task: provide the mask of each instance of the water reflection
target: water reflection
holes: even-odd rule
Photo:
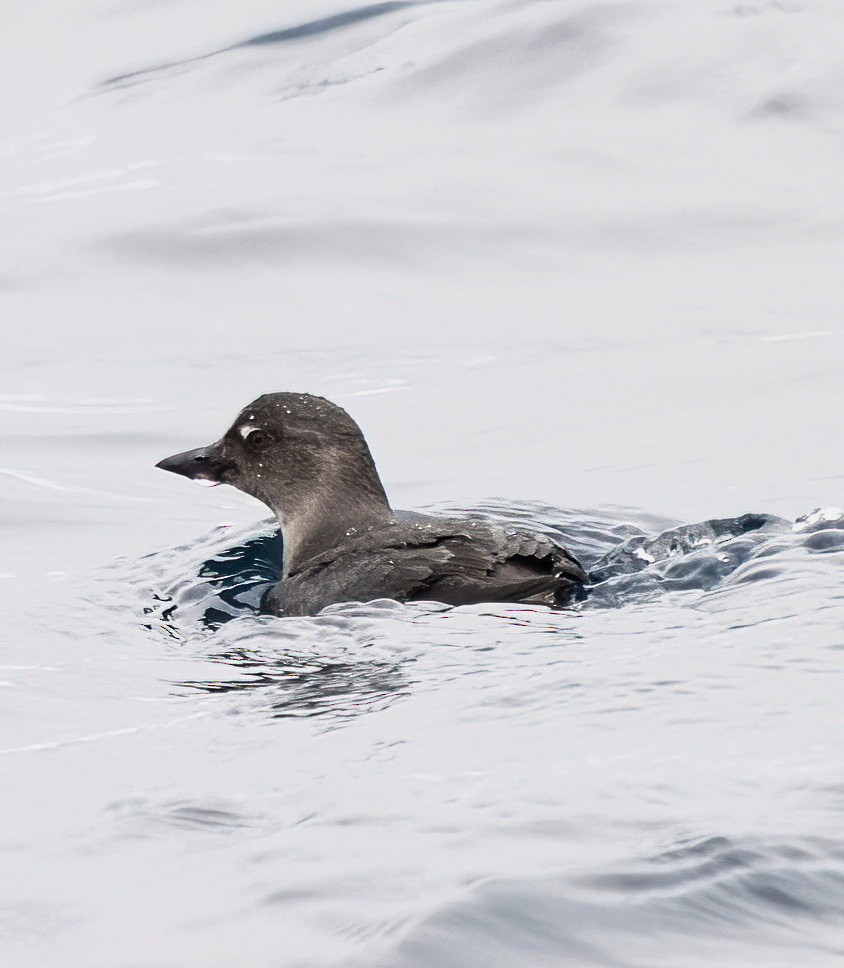
[[[146,557],[133,572],[132,580],[149,598],[142,608],[145,628],[157,631],[170,639],[183,640],[193,632],[211,633],[237,617],[259,613],[261,598],[268,587],[281,577],[282,545],[281,533],[274,527],[255,534],[242,530],[233,533],[227,528],[219,528],[190,546]],[[147,590],[150,583],[156,586],[152,591]]]
[[[209,655],[211,661],[228,667],[234,675],[216,680],[188,681],[180,684],[186,688],[210,694],[217,694],[261,690],[265,709],[275,718],[326,716],[334,718],[345,718],[384,708],[409,692],[410,682],[403,669],[404,661],[354,661],[300,652],[257,650],[236,648]]]

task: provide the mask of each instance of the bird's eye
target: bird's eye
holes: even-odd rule
[[[249,431],[245,436],[244,440],[247,447],[254,452],[259,452],[264,450],[269,446],[272,441],[272,435],[265,431],[257,428]]]

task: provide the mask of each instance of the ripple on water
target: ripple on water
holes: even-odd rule
[[[788,966],[813,954],[812,966],[839,964],[844,913],[844,843],[812,838],[789,842],[768,842],[713,836],[679,843],[658,854],[592,873],[568,877],[488,881],[473,888],[468,896],[447,905],[412,930],[383,963],[408,968],[478,968],[493,964],[502,968],[531,968],[537,964],[629,966],[633,967],[678,965],[678,949],[695,965],[707,954],[714,964]]]
[[[178,680],[180,693],[214,695],[261,710],[275,718],[320,716],[341,719],[386,708],[409,694],[419,678],[418,660],[436,643],[438,649],[486,652],[502,646],[524,654],[582,639],[581,620],[597,610],[635,608],[679,593],[685,606],[733,612],[728,628],[743,628],[742,604],[754,624],[792,613],[788,590],[801,587],[812,559],[822,552],[827,566],[840,577],[841,512],[814,512],[794,524],[763,514],[656,530],[659,521],[618,508],[595,512],[563,511],[539,504],[509,505],[492,501],[471,513],[500,520],[517,520],[567,544],[590,566],[595,582],[587,602],[575,610],[553,611],[544,607],[495,605],[449,608],[432,602],[403,605],[390,601],[334,605],[316,617],[283,619],[259,614],[260,599],[267,586],[278,579],[282,539],[270,521],[254,528],[219,527],[188,544],[114,566],[129,577],[144,628],[203,661],[203,676]],[[769,599],[775,587],[777,606],[758,611],[747,586],[758,586]],[[529,680],[510,694],[506,702],[520,702],[515,693],[532,694]],[[123,591],[112,607],[125,613]],[[447,661],[437,673],[446,675]],[[656,626],[664,619],[654,612]]]
[[[841,792],[829,776],[838,745],[840,602],[844,556],[834,543],[840,519],[823,513],[793,525],[766,518],[756,528],[680,526],[621,509],[563,512],[546,506],[489,504],[475,513],[529,522],[571,545],[601,579],[580,608],[563,610],[500,604],[458,608],[386,601],[332,606],[317,616],[280,619],[257,612],[262,588],[277,577],[281,543],[273,527],[219,528],[182,546],[116,565],[104,575],[99,610],[125,638],[128,584],[136,615],[133,648],[148,649],[166,706],[195,716],[174,735],[170,780],[113,803],[90,838],[99,857],[132,841],[162,857],[176,846],[210,841],[231,859],[232,902],[275,938],[302,929],[319,952],[335,942],[345,964],[464,968],[533,968],[537,965],[668,966],[834,964],[844,908],[844,850],[838,840]],[[132,734],[148,755],[164,756],[157,733]],[[206,874],[183,855],[191,890]],[[110,666],[101,680],[106,696],[114,689]]]
[[[203,801],[178,800],[157,802],[145,797],[133,797],[110,804],[107,808],[108,817],[118,832],[127,837],[155,837],[162,827],[168,827],[224,835],[230,832],[263,827],[267,818],[244,811],[235,801],[215,798]]]

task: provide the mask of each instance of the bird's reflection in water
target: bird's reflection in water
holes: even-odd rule
[[[204,547],[177,550],[168,554],[148,556],[145,561],[153,563],[157,589],[151,593],[142,610],[145,617],[144,627],[181,642],[197,631],[205,634],[216,631],[235,618],[260,612],[260,601],[266,589],[280,578],[283,545],[280,532],[276,529],[253,535],[232,546],[229,533],[217,529]],[[167,577],[175,571],[175,579]]]
[[[229,666],[239,677],[181,683],[187,688],[210,694],[220,694],[251,690],[263,690],[264,708],[275,718],[327,716],[333,718],[346,718],[385,708],[398,698],[408,694],[410,683],[402,668],[401,661],[356,661],[300,652],[273,652],[236,648],[209,656],[211,661]]]
[[[314,622],[283,622],[259,615],[261,598],[267,587],[281,577],[282,537],[275,528],[233,543],[230,531],[216,532],[191,563],[184,562],[184,571],[175,582],[163,583],[144,608],[146,627],[184,645],[198,641],[204,658],[229,670],[216,677],[176,682],[178,688],[208,694],[260,693],[263,707],[275,718],[318,716],[345,718],[384,707],[409,691],[409,680],[401,667],[408,659],[371,655],[364,627],[344,616],[323,616]],[[364,610],[374,618],[380,613],[376,605]]]
[[[250,539],[239,545],[221,551],[203,563],[199,568],[198,577],[204,588],[204,610],[198,619],[206,630],[213,630],[248,611],[259,612],[261,598],[268,587],[280,579],[283,545],[280,531],[273,531]]]

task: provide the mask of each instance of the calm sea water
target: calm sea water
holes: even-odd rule
[[[14,968],[311,968],[315,966],[733,968],[839,965],[844,954],[844,715],[844,544],[839,416],[844,410],[840,285],[842,133],[838,5],[539,2],[390,3],[355,9],[323,0],[229,4],[86,1],[56,11],[4,10],[0,42],[0,303],[3,307],[0,482],[2,637],[0,660],[0,951]],[[591,566],[611,555],[590,600],[570,612],[513,606],[340,605],[308,620],[258,616],[253,604],[277,565],[278,541],[262,507],[229,489],[199,490],[152,467],[164,455],[214,440],[245,402],[273,389],[321,392],[348,408],[364,427],[395,507],[456,507],[557,533]],[[651,545],[665,528],[752,511],[782,519],[743,536]]]

